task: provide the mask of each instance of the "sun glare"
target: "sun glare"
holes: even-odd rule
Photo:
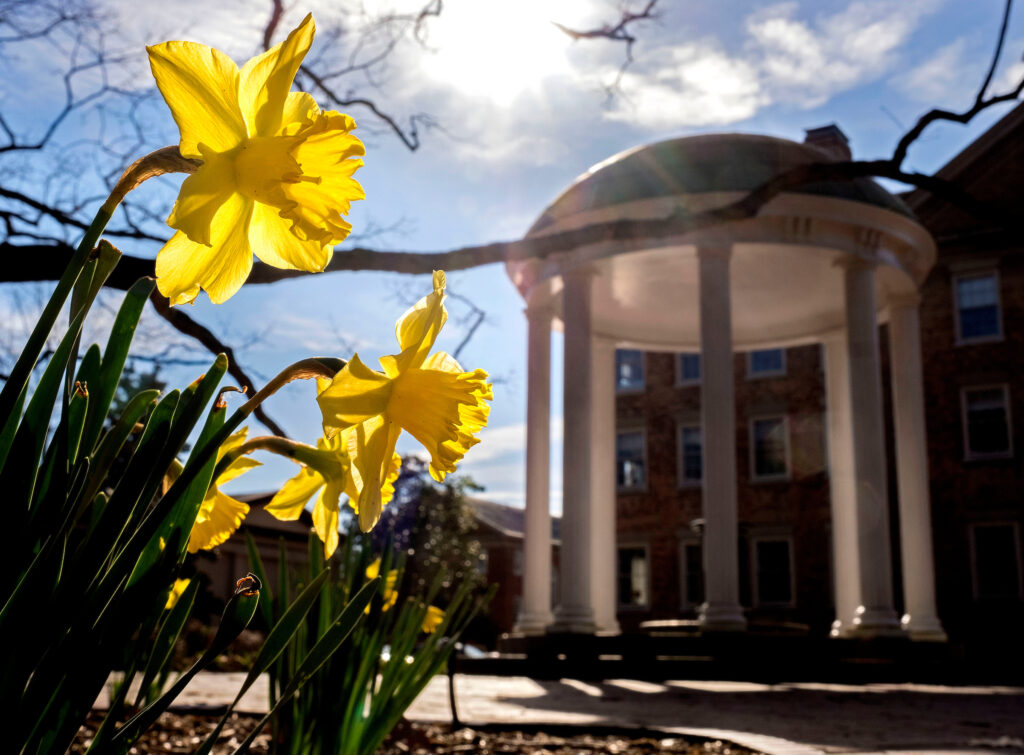
[[[434,52],[425,56],[422,69],[430,77],[468,95],[487,98],[500,105],[507,106],[519,95],[539,87],[546,77],[569,71],[568,51],[572,41],[551,22],[556,21],[570,25],[583,18],[589,4],[584,0],[572,0],[554,5],[544,0],[459,0],[445,4],[443,23],[436,24],[430,40]]]

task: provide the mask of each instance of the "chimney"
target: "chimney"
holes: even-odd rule
[[[805,130],[805,136],[804,143],[814,146],[824,151],[839,161],[846,161],[851,160],[852,156],[848,138],[835,123],[824,126]]]

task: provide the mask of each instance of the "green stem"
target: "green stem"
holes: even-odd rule
[[[294,380],[321,377],[332,377],[345,366],[345,360],[326,357],[308,358],[294,363],[281,372],[229,417],[224,424],[195,454],[195,462],[187,465],[180,476],[150,510],[145,519],[122,550],[123,552],[137,543],[149,543],[169,509],[194,480],[202,468],[244,420],[248,418],[259,405],[286,384]]]
[[[213,476],[214,481],[224,473],[231,464],[240,457],[260,450],[267,451],[303,463],[314,454],[323,453],[313,446],[277,436],[258,436],[247,441],[239,446],[224,454],[218,463]]]
[[[28,380],[58,316],[87,262],[94,247],[118,204],[108,199],[97,213],[76,250],[41,315],[0,394],[0,420],[6,420],[27,385]]]

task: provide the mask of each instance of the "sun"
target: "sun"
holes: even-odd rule
[[[435,50],[424,58],[421,70],[429,77],[469,96],[486,98],[501,106],[509,106],[520,95],[539,88],[546,78],[572,71],[568,52],[572,41],[551,22],[556,21],[570,25],[584,17],[591,5],[587,0],[566,0],[554,6],[545,0],[456,0],[445,4],[443,17],[431,32],[430,45]]]

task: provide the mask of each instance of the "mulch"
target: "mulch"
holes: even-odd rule
[[[463,753],[477,755],[587,755],[593,754],[624,755],[666,753],[693,755],[752,755],[752,751],[729,742],[671,735],[658,731],[567,726],[489,726],[453,728],[449,725],[401,722],[377,755],[443,755]],[[130,751],[134,754],[159,753],[192,753],[213,729],[219,719],[216,715],[189,713],[165,713]],[[258,722],[256,717],[233,713],[213,751],[215,755],[230,755]],[[101,719],[93,713],[70,752],[84,754]],[[270,753],[269,727],[255,739],[250,752],[256,755]]]

